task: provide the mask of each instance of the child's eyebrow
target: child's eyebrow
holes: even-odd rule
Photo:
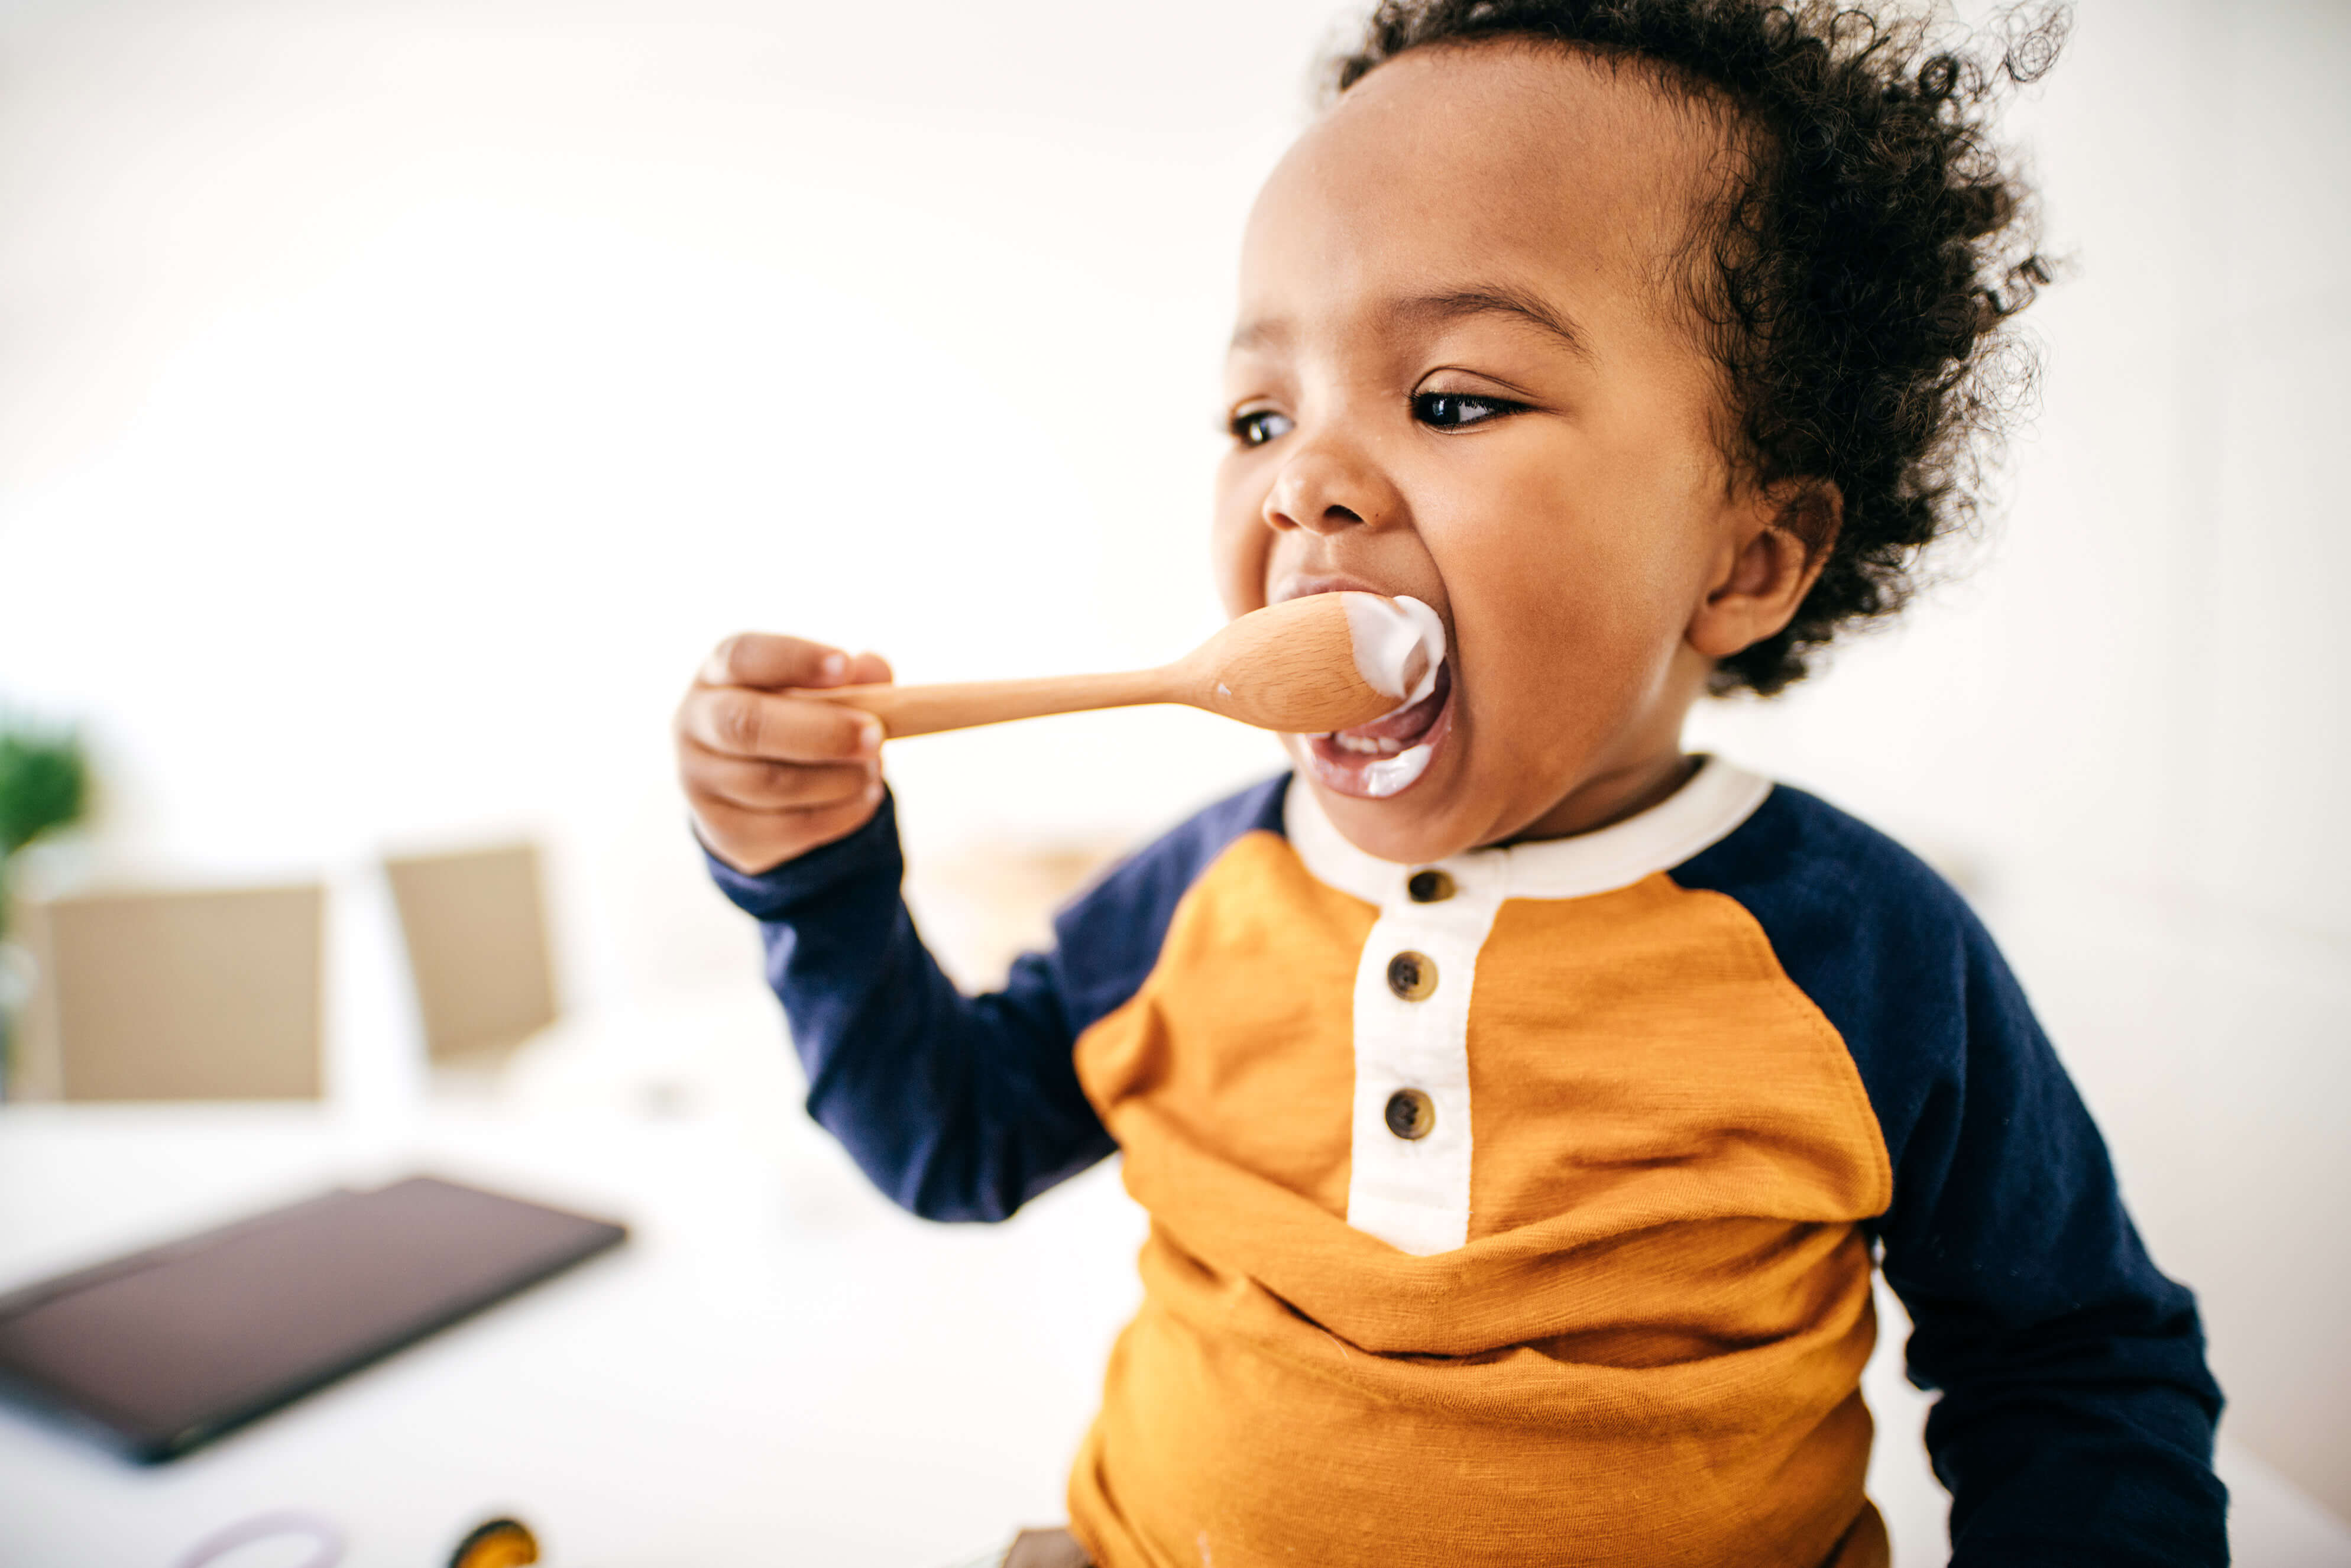
[[[1522,320],[1557,340],[1575,355],[1589,361],[1594,358],[1593,350],[1574,320],[1531,293],[1506,285],[1482,285],[1469,288],[1415,298],[1399,302],[1391,312],[1397,319],[1422,324],[1437,324],[1482,315],[1499,315]]]
[[[1596,358],[1591,345],[1572,318],[1531,293],[1509,285],[1493,284],[1405,298],[1388,306],[1384,313],[1397,324],[1427,327],[1482,315],[1498,315],[1525,321],[1556,340],[1587,362]],[[1291,340],[1293,326],[1287,318],[1275,317],[1247,319],[1236,330],[1228,348],[1233,352],[1281,349]]]
[[[1253,318],[1238,326],[1228,343],[1228,353],[1278,349],[1287,344],[1292,335],[1288,319],[1280,318]]]

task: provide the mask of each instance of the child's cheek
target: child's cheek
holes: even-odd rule
[[[1220,601],[1228,616],[1236,616],[1264,606],[1268,560],[1273,535],[1260,518],[1262,497],[1238,476],[1231,475],[1232,460],[1228,459],[1227,471],[1221,474],[1210,542],[1212,569]]]
[[[1455,601],[1465,693],[1480,741],[1504,741],[1513,749],[1549,752],[1560,745],[1573,749],[1597,743],[1651,685],[1677,642],[1677,629],[1664,610],[1652,564],[1576,517],[1555,514],[1545,519],[1492,529],[1470,560],[1462,560],[1446,573]]]

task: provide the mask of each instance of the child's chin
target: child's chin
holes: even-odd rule
[[[1460,848],[1447,831],[1450,799],[1443,776],[1452,774],[1453,716],[1449,703],[1426,732],[1394,752],[1366,753],[1341,746],[1326,736],[1285,737],[1303,778],[1314,787],[1327,815],[1345,838],[1368,855],[1397,863],[1420,863],[1442,858]]]

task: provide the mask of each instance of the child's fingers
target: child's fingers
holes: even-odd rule
[[[895,679],[892,667],[883,656],[875,653],[866,652],[856,654],[852,658],[849,676],[844,685],[891,684]]]
[[[696,677],[705,685],[777,690],[797,687],[816,687],[849,684],[853,661],[841,650],[802,639],[766,633],[743,632],[724,640],[705,660]]]
[[[868,794],[858,799],[794,814],[796,825],[804,837],[799,853],[837,840],[857,830],[872,818],[883,796],[878,779]]]
[[[691,797],[694,814],[704,844],[726,862],[747,873],[758,874],[852,832],[872,818],[881,797],[877,787],[870,795],[811,810],[768,811],[749,810],[705,795]]]
[[[706,794],[732,805],[757,810],[805,810],[863,799],[878,777],[874,765],[852,763],[810,764],[781,763],[729,757],[698,747],[689,747],[681,768],[690,792]]]
[[[689,693],[678,714],[680,733],[706,750],[728,756],[798,763],[861,761],[878,753],[883,737],[881,721],[857,710],[828,703],[791,699],[738,686],[698,686]]]

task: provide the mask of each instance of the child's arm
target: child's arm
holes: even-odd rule
[[[1908,1361],[1914,1382],[1941,1391],[1926,1432],[1937,1472],[1950,1490],[1954,1565],[2201,1565],[2225,1563],[2225,1492],[2209,1463],[2220,1396],[2207,1368],[2193,1296],[2155,1269],[2127,1218],[2103,1142],[1991,938],[1960,898],[1930,870],[1879,834],[1807,795],[1782,787],[1739,833],[1677,871],[1677,881],[1729,894],[1760,921],[1782,967],[1841,1036],[1860,1071],[1893,1167],[1892,1205],[1873,1227],[1883,1245],[1883,1270],[1915,1320]]]
[[[971,998],[959,994],[923,946],[898,891],[903,870],[892,801],[852,835],[756,876],[713,858],[710,870],[728,896],[761,921],[769,980],[789,1014],[792,1040],[808,1071],[810,1112],[841,1141],[878,1186],[914,1213],[938,1219],[1003,1219],[1030,1197],[1110,1154],[1114,1145],[1081,1092],[1071,1054],[1078,1034],[1132,998],[1152,969],[1183,894],[1236,837],[1279,822],[1287,778],[1271,780],[1210,807],[1126,861],[1059,915],[1051,951],[1022,956],[1001,991]]]
[[[1152,967],[1177,902],[1201,869],[1239,833],[1279,820],[1280,780],[1210,808],[1118,868],[1059,916],[1053,949],[1020,958],[999,992],[963,997],[925,949],[899,893],[903,869],[893,805],[881,791],[873,746],[861,743],[861,716],[793,695],[800,688],[889,678],[886,665],[794,639],[749,634],[728,641],[707,662],[678,711],[679,768],[716,880],[733,901],[760,920],[770,983],[784,1005],[808,1076],[810,1113],[840,1139],[877,1186],[903,1206],[929,1218],[993,1220],[1109,1154],[1114,1145],[1081,1091],[1071,1054],[1078,1033],[1132,997]]]
[[[1950,1521],[1955,1563],[2213,1564],[2226,1563],[2225,1492],[2210,1468],[2213,1430],[2222,1400],[2207,1364],[2193,1295],[2156,1270],[2128,1218],[2100,1135],[1989,937],[1970,921],[1963,956],[1964,1057],[1956,1072],[1922,1076],[1880,1111],[1891,1148],[1898,1133],[1894,1206],[1882,1223],[1885,1275],[1914,1318],[1907,1358],[1913,1381],[1943,1391],[1929,1415],[1926,1437],[1937,1470],[1954,1495]]]
[[[809,1108],[889,1196],[915,1213],[939,1219],[1002,1219],[1036,1193],[1102,1158],[1113,1145],[1081,1092],[1071,1061],[1072,1036],[1057,956],[1024,956],[998,994],[962,998],[922,946],[898,893],[903,871],[893,813],[881,786],[879,724],[866,716],[802,695],[806,690],[892,678],[885,662],[790,637],[749,633],[728,639],[704,663],[676,713],[678,768],[713,874],[732,899],[761,921],[770,982],[785,1006],[809,1079]]]
[[[760,920],[768,979],[789,1015],[791,1038],[808,1072],[810,1113],[838,1137],[879,1188],[921,1217],[946,1220],[1002,1220],[1030,1197],[1102,1158],[1114,1146],[1081,1092],[1071,1057],[1074,1040],[1060,954],[1023,956],[1000,991],[974,998],[961,996],[924,946],[899,893],[903,870],[893,804],[886,800],[873,819],[851,836],[755,877],[712,857],[711,873],[732,900]]]

